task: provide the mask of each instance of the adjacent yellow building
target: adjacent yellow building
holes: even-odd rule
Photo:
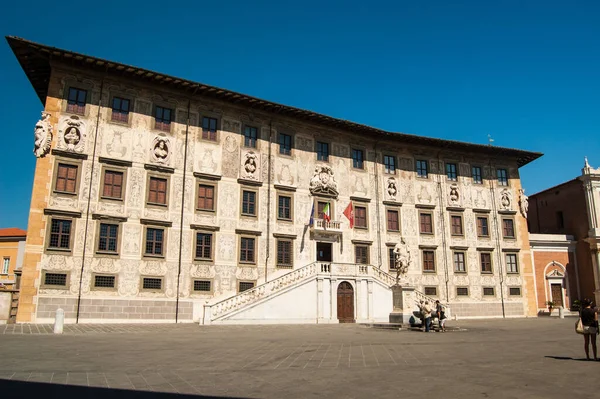
[[[18,289],[18,282],[25,252],[26,231],[18,228],[5,228],[0,230],[0,289]]]

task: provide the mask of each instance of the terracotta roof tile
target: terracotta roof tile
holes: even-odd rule
[[[18,228],[2,228],[4,229],[0,229],[0,237],[17,237],[26,236],[27,232],[25,230]]]

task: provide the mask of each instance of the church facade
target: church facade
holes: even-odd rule
[[[415,288],[415,301],[440,299],[458,317],[520,317],[537,314],[526,217],[528,204],[520,183],[519,168],[542,155],[534,152],[450,141],[389,132],[179,78],[9,37],[8,41],[45,108],[35,130],[36,165],[17,322],[50,322],[58,308],[64,309],[67,322],[324,323],[386,321],[392,309],[392,286],[397,282]]]

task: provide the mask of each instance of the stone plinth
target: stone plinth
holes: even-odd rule
[[[395,285],[391,287],[393,298],[393,310],[389,316],[389,323],[399,323],[408,324],[410,319],[413,315],[414,301],[414,292],[415,288],[410,286],[405,286]]]

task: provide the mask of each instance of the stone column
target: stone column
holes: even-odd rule
[[[415,288],[410,286],[405,286],[395,285],[391,287],[393,295],[393,310],[389,317],[389,323],[396,323],[409,324],[410,319],[413,315],[414,303],[414,292]]]
[[[331,298],[331,307],[330,322],[333,323],[337,322],[337,280],[333,278],[332,277],[330,286],[331,288],[330,296]]]

